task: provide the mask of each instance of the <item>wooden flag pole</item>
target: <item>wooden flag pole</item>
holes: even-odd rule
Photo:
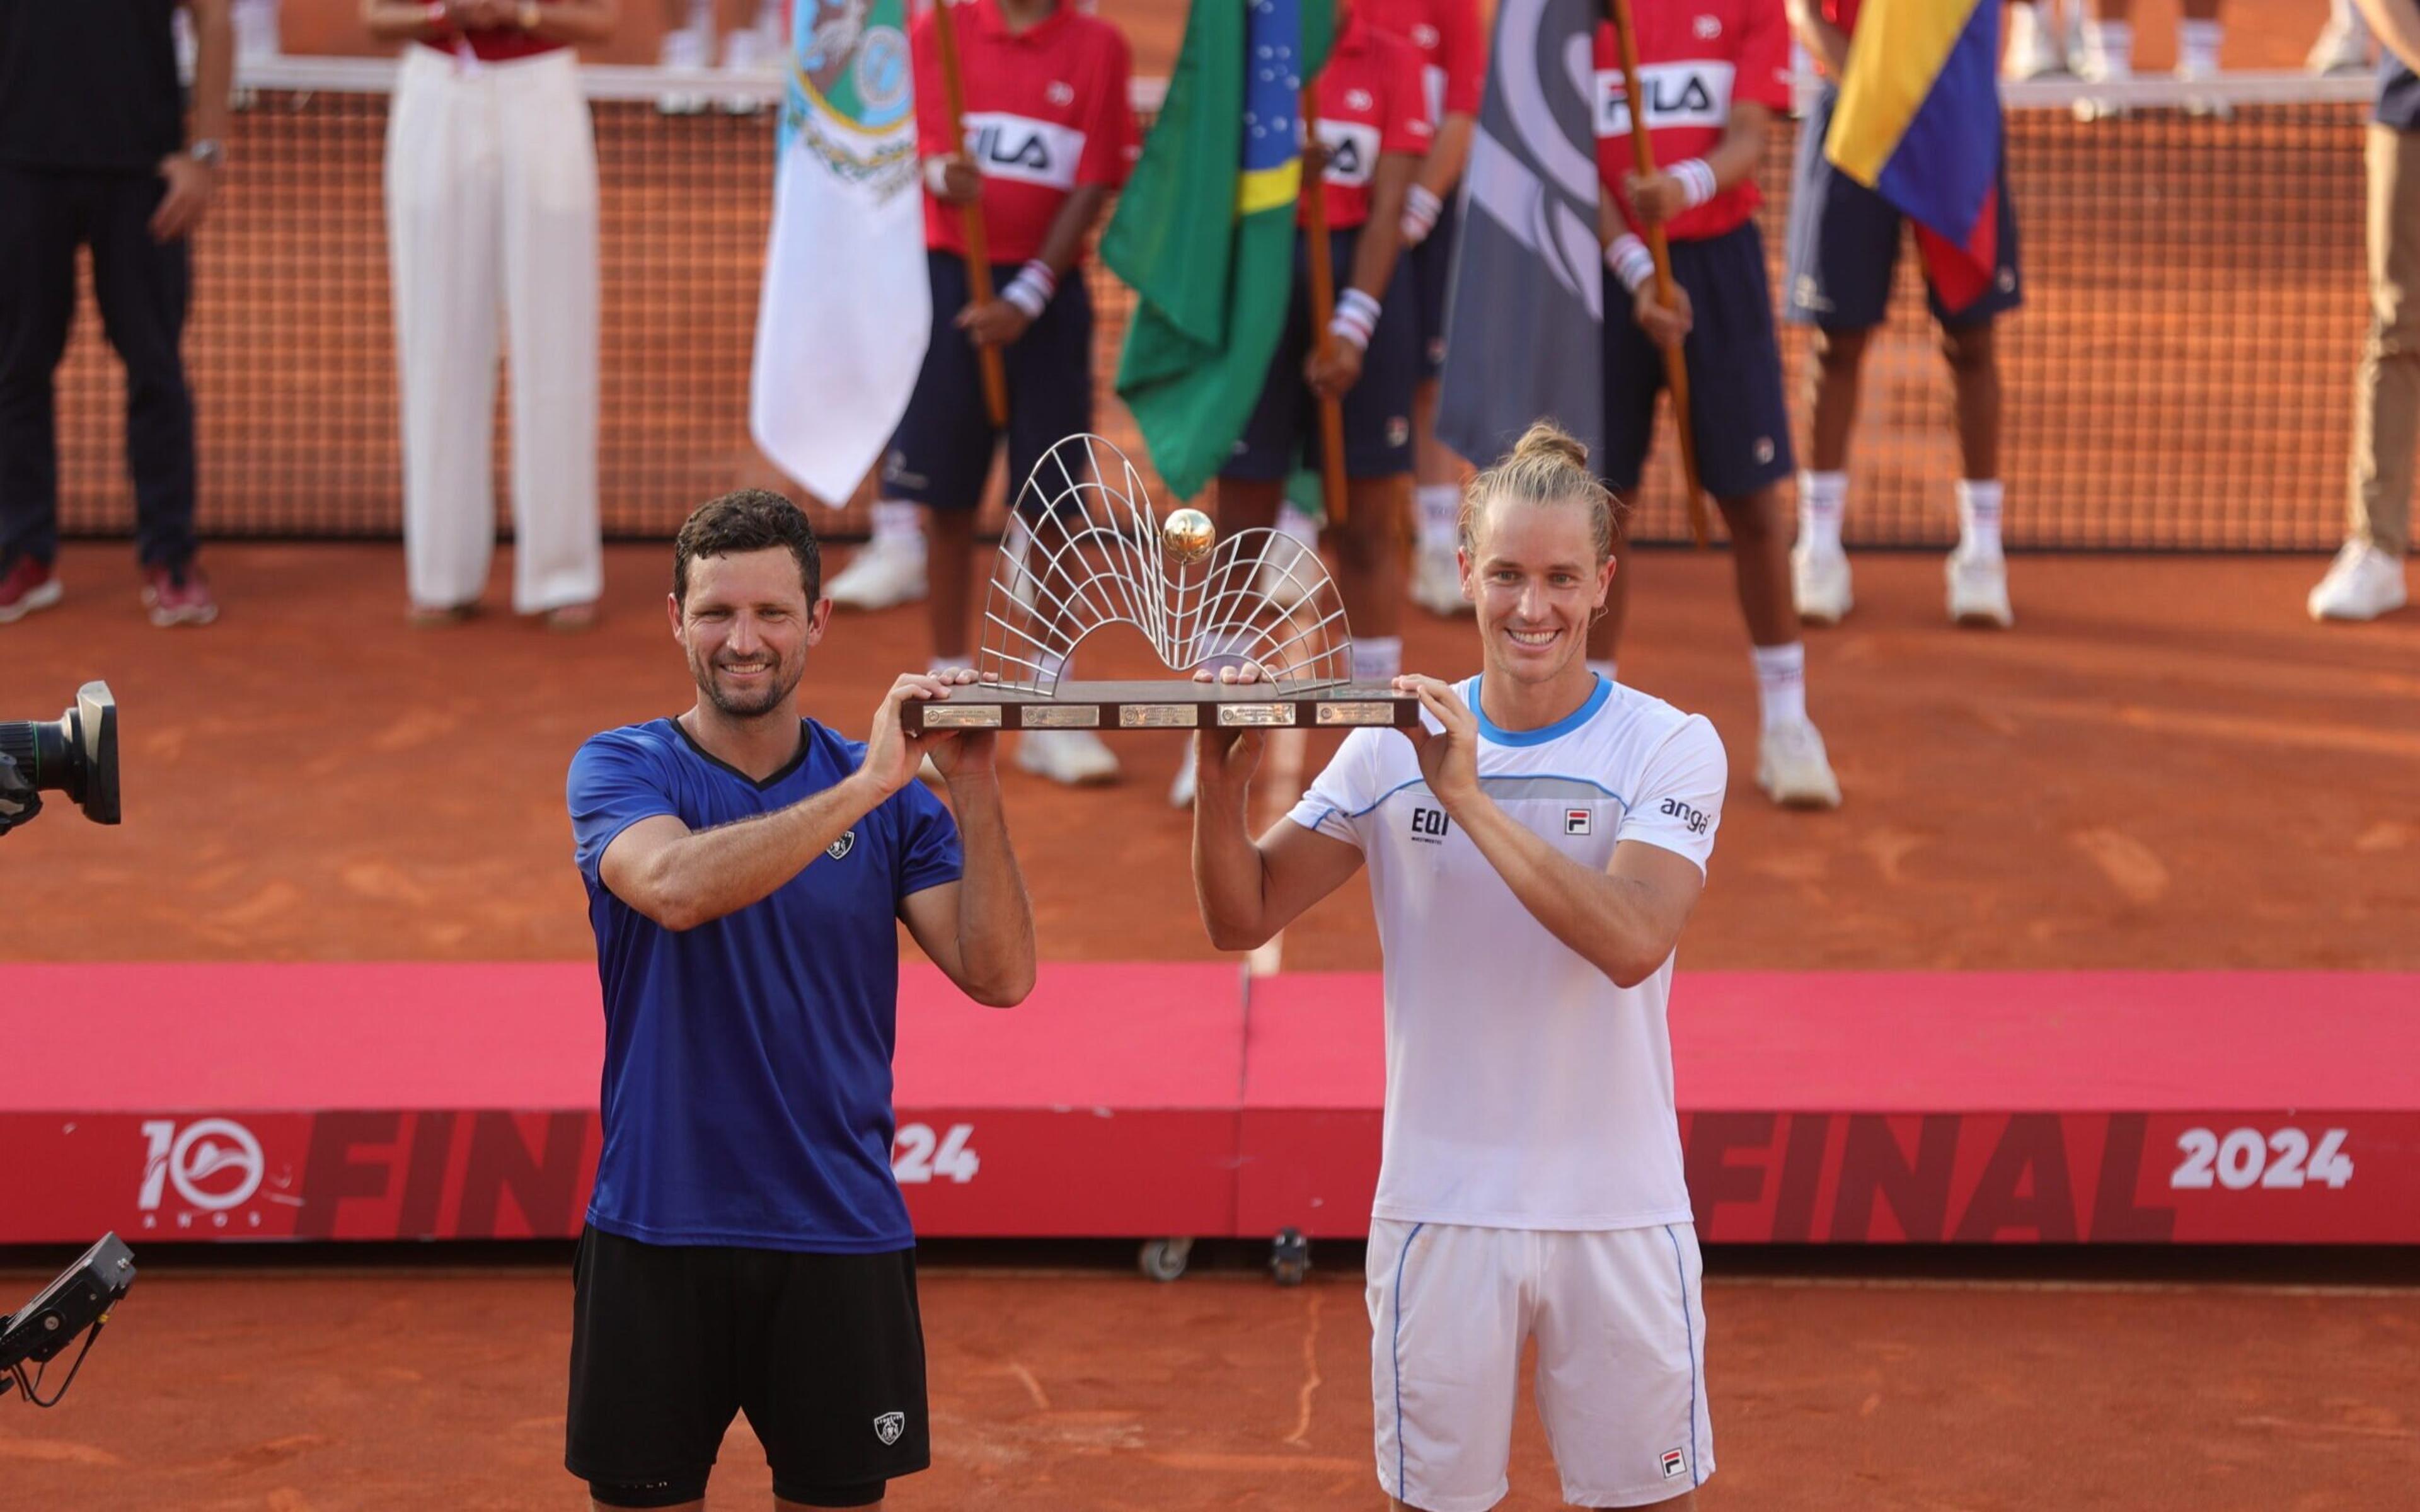
[[[1681,455],[1689,521],[1695,544],[1701,548],[1708,545],[1710,534],[1709,512],[1703,497],[1696,454],[1687,368],[1682,346],[1677,344],[1664,347],[1666,372]],[[1618,37],[1631,128],[1629,133],[1637,172],[1643,178],[1655,171],[1645,118],[1645,101],[1639,87],[1639,69],[1629,0],[1610,0]],[[1668,310],[1675,305],[1668,243],[1661,223],[1647,226],[1644,237],[1652,257],[1658,301]]]
[[[1334,306],[1334,276],[1326,208],[1323,170],[1305,183],[1307,259],[1311,277],[1310,302],[1311,334],[1323,363],[1330,355],[1334,338],[1328,329]],[[1341,526],[1346,518],[1346,481],[1343,435],[1340,400],[1324,396],[1317,399],[1323,458],[1323,487],[1326,526]],[[1305,141],[1317,141],[1315,84],[1306,80],[1299,100]]]
[[[949,123],[949,140],[963,152],[964,90],[951,0],[943,0],[933,8]],[[966,251],[965,258],[974,305],[989,304],[996,297],[991,276],[980,198],[960,208]],[[1008,417],[1007,390],[1001,348],[987,343],[977,347],[986,409],[993,427],[1005,426]]]

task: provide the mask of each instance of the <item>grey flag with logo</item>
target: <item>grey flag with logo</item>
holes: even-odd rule
[[[1500,0],[1481,110],[1463,185],[1461,227],[1450,281],[1437,432],[1451,449],[1482,468],[1501,455],[1533,420],[1551,418],[1596,453],[1604,446],[1602,351],[1603,283],[1595,147],[1593,38],[1602,0]]]

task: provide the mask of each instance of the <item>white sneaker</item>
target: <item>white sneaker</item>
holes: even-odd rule
[[[2005,555],[1969,552],[1963,545],[1950,554],[1946,563],[1948,616],[1955,625],[2009,628],[2014,622],[2008,591]]]
[[[1189,737],[1186,740],[1184,753],[1179,769],[1170,790],[1169,800],[1171,806],[1180,809],[1189,809],[1193,805],[1198,786],[1198,745]]]
[[[2404,607],[2409,600],[2401,563],[2367,543],[2349,540],[2337,554],[2327,573],[2307,597],[2307,610],[2315,621],[2368,621]]]
[[[2223,120],[2232,120],[2234,114],[2232,103],[2215,95],[2188,94],[2182,103],[2186,114],[2192,116]],[[2175,77],[2182,84],[2214,84],[2219,76],[2217,70],[2180,63],[2175,70]]]
[[[2366,27],[2359,23],[2332,16],[2309,52],[2305,64],[2307,70],[2316,74],[2366,71],[2370,66],[2370,39]]]
[[[922,543],[888,542],[876,539],[859,550],[848,565],[827,585],[827,594],[842,607],[871,611],[923,598],[926,593],[925,557]]]
[[[763,32],[752,27],[728,34],[725,39],[722,67],[726,71],[749,71],[771,60],[776,50]],[[755,95],[737,90],[724,96],[721,106],[726,114],[737,116],[753,115],[765,107],[765,100]]]
[[[1466,598],[1454,548],[1422,546],[1416,554],[1409,594],[1416,604],[1435,614],[1449,618],[1474,612],[1473,605]]]
[[[1802,542],[1792,549],[1792,562],[1794,596],[1799,618],[1806,623],[1825,625],[1838,625],[1853,608],[1850,566],[1844,551],[1837,547],[1818,550]]]
[[[1016,761],[1019,769],[1066,786],[1091,786],[1115,782],[1120,771],[1118,761],[1106,744],[1093,732],[1082,730],[1047,730],[1021,733]]]
[[[666,69],[698,69],[708,67],[711,60],[711,38],[706,34],[690,26],[667,32],[663,37],[659,55],[659,64]],[[668,115],[691,115],[703,112],[708,103],[703,95],[675,91],[668,91],[659,96],[658,106],[660,113]]]
[[[1842,798],[1821,735],[1810,721],[1798,720],[1768,728],[1761,734],[1757,783],[1776,804],[1789,808],[1838,808]]]
[[[2021,81],[2065,73],[2068,64],[2060,50],[2054,28],[2041,24],[2035,5],[2021,5],[2009,9],[2009,39],[2002,70],[2006,78]]]

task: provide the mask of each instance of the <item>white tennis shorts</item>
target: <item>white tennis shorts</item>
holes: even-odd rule
[[[1690,1225],[1581,1232],[1467,1227],[1373,1219],[1365,1288],[1373,1329],[1373,1375],[1377,1470],[1385,1491],[1425,1512],[1485,1512],[1504,1497],[1520,1359],[1529,1338],[1537,1342],[1536,1399],[1569,1504],[1595,1507],[1640,1506],[1681,1496],[1712,1475],[1715,1463],[1704,1384],[1701,1257]]]

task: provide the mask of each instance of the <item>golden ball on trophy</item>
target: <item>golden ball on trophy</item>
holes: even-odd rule
[[[1201,562],[1210,553],[1216,537],[1215,522],[1204,513],[1193,508],[1182,508],[1171,513],[1162,524],[1161,534],[1164,550],[1180,563],[1188,564]]]

